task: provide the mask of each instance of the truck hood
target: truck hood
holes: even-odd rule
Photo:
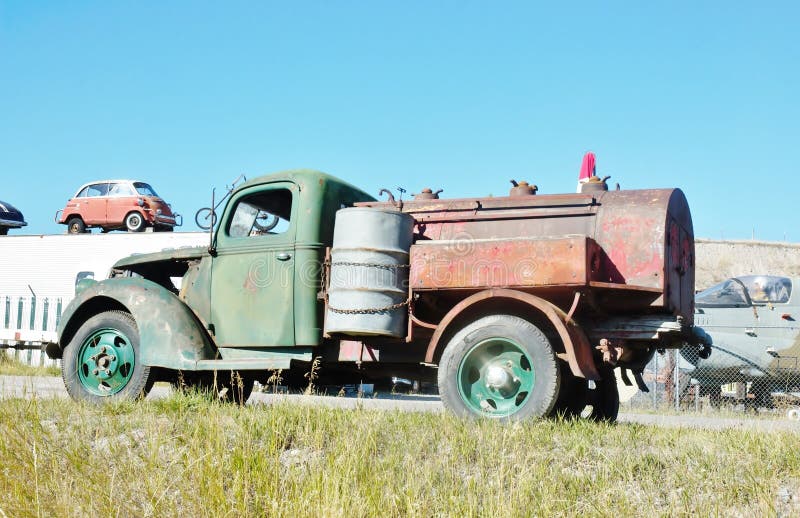
[[[147,265],[151,265],[157,263],[167,263],[184,262],[199,259],[208,254],[208,247],[185,247],[174,249],[166,249],[158,252],[132,255],[118,261],[113,265],[113,269],[130,270],[136,271],[138,266]]]

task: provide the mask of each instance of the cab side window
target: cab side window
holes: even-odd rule
[[[231,237],[253,237],[285,233],[290,225],[292,202],[292,194],[290,190],[281,188],[254,193],[243,197],[238,200],[227,228],[227,234]]]
[[[106,196],[108,191],[108,184],[104,183],[94,184],[88,186],[81,190],[77,197],[83,198],[86,197],[93,197]]]
[[[108,192],[108,196],[134,196],[135,194],[133,190],[129,184],[125,183],[111,183]]]

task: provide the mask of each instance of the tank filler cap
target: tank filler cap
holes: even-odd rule
[[[509,196],[513,197],[535,195],[538,190],[538,187],[525,181],[518,182],[512,179],[510,181],[513,187],[510,190]]]
[[[431,188],[425,188],[420,191],[422,192],[413,195],[415,200],[424,200],[439,199],[439,193],[443,192],[443,188],[433,192]]]
[[[590,177],[584,182],[580,184],[580,192],[583,193],[587,192],[608,191],[608,186],[607,181],[611,176],[606,176],[601,178],[594,175]]]

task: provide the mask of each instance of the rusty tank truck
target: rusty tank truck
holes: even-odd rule
[[[269,375],[298,380],[313,364],[318,375],[344,383],[401,377],[437,382],[444,406],[459,415],[518,419],[559,413],[614,420],[620,407],[614,368],[641,381],[641,371],[656,350],[679,347],[691,338],[694,280],[694,243],[691,216],[684,194],[678,189],[609,191],[596,185],[581,194],[536,195],[536,186],[515,182],[509,196],[444,200],[427,188],[408,201],[380,200],[334,177],[314,171],[291,171],[249,180],[233,191],[210,233],[208,246],[132,256],[117,262],[108,280],[82,282],[58,325],[58,341],[45,349],[51,357],[62,358],[63,379],[71,397],[95,402],[144,396],[155,381],[163,380],[195,386],[223,388],[220,394],[239,403],[247,399],[255,381],[266,382]]]

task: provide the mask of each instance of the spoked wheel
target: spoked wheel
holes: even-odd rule
[[[441,398],[445,406],[458,415],[466,417],[486,417],[500,419],[520,419],[547,416],[555,403],[560,379],[560,375],[553,349],[544,334],[533,324],[519,317],[511,315],[489,315],[476,320],[456,333],[446,347],[439,364],[438,379]]]
[[[215,225],[216,221],[216,214],[211,208],[205,207],[198,210],[195,215],[195,219],[196,225],[200,228],[204,230],[208,230]]]
[[[278,215],[273,215],[265,211],[260,211],[254,223],[255,228],[263,233],[270,231],[278,225],[279,219]]]
[[[152,386],[153,382],[149,367],[141,364],[139,346],[139,333],[135,322],[129,313],[118,311],[109,311],[97,315],[87,320],[80,328],[64,351],[62,366],[62,374],[68,394],[74,399],[98,403],[115,399],[137,399],[146,396]]]

